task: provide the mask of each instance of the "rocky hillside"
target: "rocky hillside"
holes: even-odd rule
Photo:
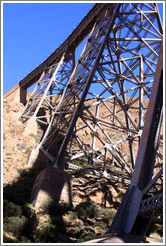
[[[23,105],[18,103],[14,104],[13,103],[13,102],[8,101],[4,101],[3,104],[3,165],[3,182],[4,186],[8,184],[11,184],[18,179],[22,168],[24,170],[28,168],[27,165],[28,159],[31,152],[37,145],[40,140],[41,136],[42,133],[40,129],[39,130],[38,135],[36,136],[32,134],[27,134],[26,129],[26,124],[23,124],[23,123],[20,117],[24,107]]]
[[[107,231],[119,205],[123,196],[123,190],[118,187],[114,184],[105,179],[78,172],[69,171],[72,176],[73,208],[64,203],[57,205],[52,198],[37,209],[33,208],[29,201],[31,193],[36,177],[40,170],[36,168],[29,167],[27,163],[32,149],[35,149],[41,138],[42,134],[42,130],[38,126],[37,134],[28,131],[27,123],[23,123],[20,117],[24,107],[22,104],[8,100],[3,100],[3,178],[4,200],[4,242],[9,243],[63,243],[82,242],[93,239]],[[160,226],[156,225],[154,229],[158,233],[155,233],[155,237],[160,237]]]

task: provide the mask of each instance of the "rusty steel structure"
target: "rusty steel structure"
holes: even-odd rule
[[[144,236],[148,231],[152,222],[162,223],[162,209],[163,197],[162,193],[163,177],[163,135],[162,131],[163,79],[163,54],[162,45],[163,33],[161,17],[156,3],[100,3],[96,4],[64,43],[44,62],[21,81],[19,86],[26,89],[36,82],[35,88],[22,115],[23,120],[34,119],[39,123],[45,125],[45,133],[37,148],[49,159],[51,165],[56,168],[80,170],[112,180],[126,189],[126,193],[110,228],[110,232],[133,233]],[[78,60],[75,62],[75,51],[77,47],[87,37],[85,46]],[[143,224],[140,230],[139,223]]]

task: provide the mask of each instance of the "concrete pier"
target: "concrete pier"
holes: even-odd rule
[[[71,175],[65,172],[53,167],[48,167],[39,173],[37,177],[32,191],[31,198],[31,203],[32,203],[34,207],[39,208],[43,203],[47,201],[51,198],[57,203],[62,202],[66,203],[70,206],[72,206],[72,196],[71,179]]]
[[[23,103],[25,106],[26,101],[27,93],[26,89],[22,88],[17,84],[16,86],[15,86],[10,90],[6,93],[4,94],[3,98],[6,99],[7,99],[14,102],[15,103]]]

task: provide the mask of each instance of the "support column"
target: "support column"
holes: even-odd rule
[[[163,48],[161,44],[160,54],[156,71],[156,75],[154,79],[154,83],[152,88],[152,92],[147,112],[147,114],[140,143],[133,175],[132,178],[130,188],[126,193],[123,199],[119,209],[113,221],[109,231],[110,232],[131,233],[133,226],[134,226],[140,229],[136,219],[137,218],[140,205],[143,195],[143,191],[150,182],[152,178],[154,167],[156,155],[158,147],[158,142],[160,134],[162,117],[163,99]],[[141,231],[137,231],[137,235],[139,234],[144,235],[146,232],[149,225],[149,220],[145,219],[141,219],[142,226]]]
[[[31,196],[31,203],[37,208],[41,206],[44,202],[49,201],[49,199],[53,200],[56,203],[62,202],[66,203],[70,206],[72,206],[72,196],[71,179],[71,175],[65,172],[53,167],[48,167],[39,173],[34,184]]]
[[[10,90],[6,93],[5,93],[3,97],[9,101],[15,103],[21,103],[25,105],[26,101],[27,92],[26,89],[22,88],[17,84],[16,86],[15,86]]]
[[[25,130],[24,131],[24,135],[27,135],[32,134],[37,135],[37,124],[36,120],[35,120],[31,118],[32,119],[29,119],[26,123]]]

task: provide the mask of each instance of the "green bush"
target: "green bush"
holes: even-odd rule
[[[116,211],[111,209],[112,208],[104,208],[106,209],[102,209],[101,212],[102,221],[106,223],[108,224],[106,225],[110,224],[113,219],[115,215]]]
[[[101,220],[102,221],[96,221],[94,225],[98,230],[98,231],[100,234],[104,234],[106,232],[107,228],[107,224]]]
[[[22,235],[21,234],[26,225],[28,220],[25,216],[20,216],[22,217],[9,217],[4,219],[4,230],[7,232],[12,233],[16,236]]]
[[[32,243],[32,241],[28,238],[24,236],[21,236],[18,241],[19,244],[20,242],[23,243]]]
[[[4,214],[3,212],[4,220],[4,231],[11,233],[13,233],[17,238],[17,242],[21,242],[26,243],[31,242],[32,239],[33,241],[33,234],[36,229],[38,222],[37,217],[34,211],[34,210],[31,209],[30,204],[26,204],[21,206],[17,205],[13,202],[6,200],[4,200],[3,205]],[[4,242],[13,242],[9,239],[11,238],[4,237]]]
[[[160,234],[158,235],[163,236],[163,226],[159,224],[156,223],[152,225],[151,228],[151,233],[155,233],[153,232]]]
[[[27,147],[25,151],[25,154],[30,155],[32,151],[32,147]]]
[[[118,195],[117,197],[121,200],[119,201],[122,201],[124,194],[122,191],[120,191],[119,190]]]
[[[9,156],[11,156],[13,154],[8,152],[4,155]]]
[[[35,242],[46,243],[52,242],[56,243],[58,241],[57,234],[57,226],[52,224],[51,225],[43,226],[37,229],[35,233],[35,240],[36,238]]]
[[[77,211],[78,217],[79,218],[85,220],[85,219],[90,218],[95,218],[98,214],[99,210],[97,205],[95,203],[88,201],[84,202],[82,202],[78,205],[75,208],[76,213]]]
[[[20,118],[18,119],[22,124],[26,121],[21,117],[18,117]]]
[[[6,140],[6,133],[3,133],[3,140]]]
[[[22,208],[14,203],[15,202],[9,202],[8,200],[4,200],[3,203],[3,215],[4,219],[6,217],[21,216],[22,212]]]
[[[21,150],[26,149],[27,146],[26,143],[22,142],[24,143],[18,144],[17,145],[18,149]]]
[[[65,225],[68,225],[68,231],[71,237],[76,237],[77,239],[78,235],[78,232],[79,234],[84,227],[84,223],[81,219],[80,221],[78,218],[75,220],[69,222],[71,223]]]
[[[27,220],[28,219],[23,231],[22,230],[22,235],[23,235],[28,238],[31,238],[32,239],[37,226],[38,226],[39,222],[36,215],[34,211],[29,208],[28,206],[24,206],[23,209],[23,213],[25,217],[26,215]]]
[[[26,169],[18,168],[17,171],[18,174],[20,175],[24,174],[25,170]]]
[[[60,203],[62,204],[57,203],[56,199],[52,198],[50,198],[50,199],[42,204],[41,207],[43,211],[44,212],[49,214],[58,215],[63,215],[69,211],[70,210],[70,206],[69,205],[65,203]]]
[[[76,220],[78,217],[76,212],[70,211],[67,213],[69,220]]]
[[[96,233],[95,235],[94,231],[84,229],[84,230],[81,231],[81,234],[79,238],[79,242],[83,242],[91,240],[96,238]]]
[[[76,220],[74,224],[75,226],[76,227],[80,230],[83,228],[84,224],[82,220]]]

